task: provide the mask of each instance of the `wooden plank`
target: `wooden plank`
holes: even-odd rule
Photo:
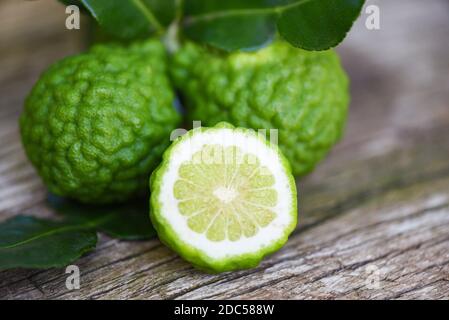
[[[282,250],[266,259],[255,269],[217,275],[207,275],[195,270],[156,240],[141,242],[118,241],[102,235],[97,250],[76,262],[81,271],[81,290],[68,291],[65,286],[66,276],[63,269],[37,270],[10,270],[0,272],[0,298],[15,299],[192,299],[196,298],[301,299],[330,298],[334,299],[367,298],[380,299],[449,298],[449,76],[449,42],[440,40],[449,32],[449,14],[446,1],[434,1],[424,4],[418,0],[380,2],[382,17],[382,29],[373,33],[365,29],[361,20],[340,49],[345,66],[351,76],[353,97],[346,136],[314,173],[298,182],[300,193],[300,225]],[[17,1],[9,0],[0,3],[0,12],[19,10],[25,16],[41,9],[42,18],[51,9],[60,11],[36,27],[43,36],[23,26],[8,29],[19,34],[8,39],[12,46],[5,55],[1,49],[0,70],[7,70],[0,75],[0,193],[0,220],[22,213],[49,216],[53,214],[45,205],[45,189],[24,156],[20,143],[16,123],[23,98],[40,71],[52,61],[80,49],[83,45],[82,35],[63,31],[60,27],[63,10],[52,1],[39,2],[16,5]],[[411,27],[423,13],[433,17],[417,30]],[[26,50],[40,59],[28,63]],[[23,63],[27,63],[31,68],[24,72]],[[31,34],[34,40],[26,44]],[[3,68],[9,62],[13,67]]]

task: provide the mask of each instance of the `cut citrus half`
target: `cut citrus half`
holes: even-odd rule
[[[295,183],[288,163],[277,147],[250,129],[236,128],[226,123],[221,123],[212,128],[196,128],[176,140],[164,154],[162,163],[154,172],[150,180],[151,194],[151,218],[161,240],[195,266],[210,272],[220,272],[253,267],[257,265],[264,256],[277,250],[287,241],[288,236],[296,226],[297,218],[297,200]]]

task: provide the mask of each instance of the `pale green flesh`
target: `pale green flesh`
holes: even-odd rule
[[[276,216],[274,208],[277,203],[277,192],[274,188],[275,178],[268,168],[261,165],[259,160],[253,155],[244,152],[236,146],[225,147],[218,145],[204,145],[201,150],[195,153],[190,160],[186,161],[179,166],[178,178],[174,185],[174,195],[178,202],[179,212],[186,218],[188,227],[193,231],[205,235],[209,240],[218,242],[224,240],[237,241],[243,237],[249,238],[254,236],[264,227],[270,224]]]

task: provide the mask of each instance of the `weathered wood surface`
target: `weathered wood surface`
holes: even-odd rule
[[[443,0],[403,0],[398,1],[377,1],[381,8],[381,31],[368,31],[360,21],[340,49],[346,67],[352,79],[353,100],[346,136],[314,173],[299,183],[300,199],[300,225],[284,248],[264,261],[259,267],[251,270],[217,275],[207,275],[195,270],[156,240],[141,242],[123,242],[102,236],[97,250],[76,262],[81,271],[81,290],[66,290],[64,269],[0,271],[0,299],[55,299],[240,298],[260,299],[269,298],[331,298],[335,299],[358,298],[393,299],[424,298],[449,299],[449,58],[449,4]],[[30,1],[2,0],[0,7],[0,221],[19,213],[48,216],[52,214],[45,204],[45,189],[24,156],[19,140],[17,121],[24,97],[41,71],[51,62],[83,48],[82,32],[64,30],[64,10],[52,0]]]

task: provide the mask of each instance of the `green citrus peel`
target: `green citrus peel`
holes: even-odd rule
[[[233,52],[229,54],[212,50],[187,42],[171,59],[171,73],[174,84],[182,94],[183,101],[187,108],[189,120],[200,120],[204,126],[212,126],[221,121],[226,121],[237,126],[258,129],[277,129],[279,146],[291,164],[294,175],[303,175],[310,172],[340,138],[344,128],[349,100],[347,76],[342,68],[337,54],[332,50],[321,52],[312,52],[294,48],[286,42],[278,41],[256,52]]]
[[[52,65],[40,78],[26,99],[24,111],[20,119],[20,123],[23,145],[28,156],[49,189],[55,194],[72,198],[88,203],[103,203],[124,201],[137,194],[145,192],[148,176],[158,163],[162,153],[168,145],[170,132],[179,125],[180,117],[173,106],[174,94],[168,80],[165,49],[159,40],[150,40],[127,47],[115,45],[99,45],[92,48],[89,52],[76,56],[66,58]]]

